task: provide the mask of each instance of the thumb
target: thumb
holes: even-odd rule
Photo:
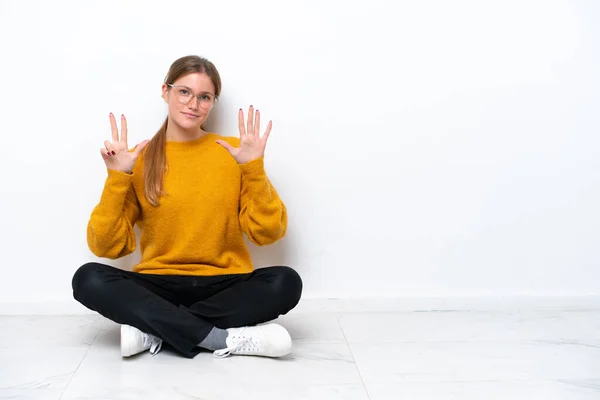
[[[136,158],[140,155],[142,151],[150,141],[149,140],[145,140],[143,141],[137,145],[135,147],[133,152]]]
[[[232,154],[235,148],[231,146],[228,142],[221,140],[216,140],[216,142],[222,146]]]

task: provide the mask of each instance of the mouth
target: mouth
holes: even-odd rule
[[[183,114],[189,118],[194,119],[199,118],[200,116],[195,114],[183,112],[181,113]]]

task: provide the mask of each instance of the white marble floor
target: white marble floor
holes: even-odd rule
[[[279,360],[236,356],[225,359],[216,359],[204,352],[191,361],[167,350],[154,357],[147,353],[125,360],[119,355],[119,330],[117,325],[99,316],[0,316],[0,399],[60,400],[85,399],[201,399],[205,400],[228,399],[309,399],[354,400],[415,399],[494,399],[593,400],[600,399],[600,311],[460,312],[316,313],[293,313],[280,319],[281,324],[287,327],[295,340],[295,348],[290,356]]]

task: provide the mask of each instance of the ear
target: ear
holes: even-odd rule
[[[168,103],[168,97],[169,99],[168,93],[168,89],[170,88],[166,85],[168,84],[163,83],[162,88],[162,92],[161,96],[165,102],[166,103]]]

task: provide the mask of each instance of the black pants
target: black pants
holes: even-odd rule
[[[79,268],[74,275],[72,282],[74,298],[88,308],[117,323],[134,326],[142,331],[158,337],[188,358],[193,358],[201,349],[196,347],[208,334],[214,326],[224,329],[233,327],[250,326],[276,319],[280,315],[285,314],[297,305],[301,296],[302,282],[298,274],[289,267],[273,267],[257,269],[249,274],[210,276],[182,276],[142,274],[123,270],[99,263],[87,263]]]

